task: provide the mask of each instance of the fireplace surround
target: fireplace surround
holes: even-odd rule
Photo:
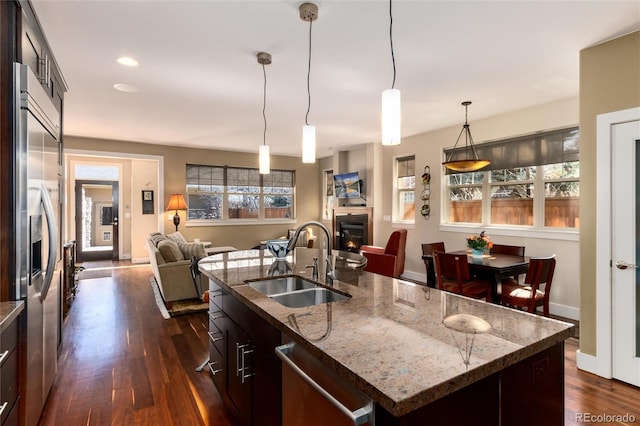
[[[355,252],[359,252],[362,245],[372,244],[373,240],[373,223],[372,208],[368,207],[341,207],[333,209],[333,224],[334,246],[337,250],[341,250]]]

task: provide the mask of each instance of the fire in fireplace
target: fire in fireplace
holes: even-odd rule
[[[340,250],[355,252],[359,252],[360,246],[368,244],[368,215],[364,214],[360,215],[353,215],[349,214],[336,217],[337,227],[337,248]]]

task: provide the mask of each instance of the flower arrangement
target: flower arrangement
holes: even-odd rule
[[[467,237],[467,246],[474,250],[482,250],[484,251],[492,248],[493,244],[489,237],[488,237],[483,230],[479,235],[475,235]]]

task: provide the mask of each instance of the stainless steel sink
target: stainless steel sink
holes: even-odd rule
[[[292,275],[251,281],[247,281],[248,286],[265,295],[285,306],[296,308],[309,306],[349,299],[351,296],[325,287],[315,282],[299,276]]]
[[[350,296],[328,289],[320,287],[316,288],[301,290],[280,294],[270,296],[272,299],[285,306],[295,308],[303,307],[349,299]]]
[[[318,287],[317,284],[301,277],[295,276],[287,276],[262,280],[252,281],[248,283],[248,286],[268,296],[278,294],[286,293],[304,289],[312,289]]]

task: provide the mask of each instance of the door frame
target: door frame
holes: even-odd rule
[[[78,193],[78,188],[82,188],[84,184],[111,186],[112,194],[111,193],[112,204],[114,212],[115,224],[112,224],[113,229],[112,236],[111,252],[103,251],[94,253],[83,250],[84,246],[82,240],[82,228],[77,226],[78,221],[76,219],[75,236],[77,251],[77,258],[78,262],[96,260],[118,260],[120,251],[119,248],[119,215],[120,205],[119,201],[120,197],[119,181],[107,181],[87,179],[77,179],[74,181],[75,205],[73,217],[77,218],[82,210],[82,198]]]
[[[68,226],[64,227],[67,238],[71,238],[70,233],[75,233],[75,226],[72,220],[75,206],[72,201],[73,179],[75,175],[73,168],[78,164],[110,164],[120,166],[120,196],[119,200],[122,214],[119,218],[119,247],[120,259],[131,259],[133,263],[144,263],[149,261],[145,250],[144,256],[130,256],[132,249],[131,231],[137,212],[132,212],[131,207],[134,202],[132,198],[135,191],[139,189],[148,189],[148,181],[137,182],[123,181],[122,177],[124,165],[122,160],[148,160],[156,162],[157,184],[157,193],[155,205],[158,209],[156,216],[157,224],[150,232],[155,231],[164,233],[165,212],[164,207],[164,155],[139,154],[130,152],[122,152],[69,148],[64,149],[64,158],[66,182],[65,217],[69,221]]]
[[[612,141],[611,126],[632,121],[640,120],[640,107],[628,109],[597,115],[596,152],[596,174],[597,178],[596,187],[596,241],[610,243],[597,244],[595,248],[596,256],[595,274],[596,290],[596,355],[590,355],[577,351],[576,358],[578,368],[606,378],[612,378],[612,275],[611,271],[612,253],[611,241],[612,237],[611,175]]]

